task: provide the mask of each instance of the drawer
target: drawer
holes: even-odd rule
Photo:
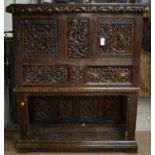
[[[22,75],[23,79],[22,84],[26,86],[27,85],[34,85],[38,86],[42,85],[46,86],[51,85],[61,85],[66,86],[70,85],[81,86],[95,86],[100,85],[102,86],[107,85],[112,86],[121,85],[119,86],[126,85],[131,85],[132,83],[132,66],[118,66],[120,65],[115,66],[111,65],[112,66],[94,65],[85,65],[81,66],[77,65],[70,65],[64,64],[66,65],[29,65],[23,66],[22,70]]]

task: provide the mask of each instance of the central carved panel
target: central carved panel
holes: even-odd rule
[[[69,20],[68,18],[67,25],[67,49],[68,57],[71,58],[86,58],[88,54],[88,19],[86,18],[78,18],[74,19],[70,18]]]
[[[131,52],[131,46],[132,24],[116,24],[112,23],[108,24],[109,23],[103,23],[101,22],[99,29],[97,40],[97,47],[99,54],[109,54],[107,53],[118,54],[127,53]],[[100,38],[103,38],[101,37],[105,38],[105,46],[100,46]]]
[[[27,54],[31,55],[31,54],[36,56],[43,55],[54,57],[56,57],[57,47],[57,21],[55,20],[49,20],[51,21],[47,21],[44,23],[39,23],[39,21],[38,20],[36,24],[35,21],[30,21],[30,23],[26,24],[24,24],[24,49]]]
[[[131,67],[127,66],[89,66],[87,69],[87,81],[91,83],[126,83],[131,82]]]
[[[24,81],[28,83],[46,84],[60,84],[67,83],[68,81],[68,70],[66,66],[24,66]]]

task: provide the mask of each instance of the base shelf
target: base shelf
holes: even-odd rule
[[[43,140],[62,141],[111,141],[124,140],[122,133],[123,127],[123,125],[111,125],[99,124],[81,123],[75,124],[67,123],[65,124],[60,124],[46,125],[48,124],[32,125],[30,128],[30,137],[35,140]]]
[[[65,123],[67,124],[55,124],[51,125],[43,124],[31,125],[30,128],[30,139],[23,140],[19,140],[16,146],[17,146],[18,150],[23,152],[28,151],[44,151],[65,152],[63,151],[70,152],[78,151],[81,152],[105,151],[111,152],[116,151],[120,152],[118,151],[136,152],[137,150],[137,146],[136,141],[126,141],[124,140],[124,136],[122,135],[123,125],[118,125],[92,124],[79,124],[81,123],[77,124]]]

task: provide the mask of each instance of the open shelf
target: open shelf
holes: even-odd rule
[[[123,126],[124,125],[113,125],[95,124],[83,124],[72,124],[68,123],[70,124],[56,124],[50,125],[44,124],[32,125],[30,129],[30,134],[32,139],[46,140],[59,141],[107,141],[124,140],[124,138],[122,134]]]
[[[137,144],[135,140],[129,141],[125,140],[124,136],[123,135],[123,131],[124,125],[120,124],[119,125],[109,124],[75,124],[67,123],[63,124],[59,123],[57,124],[50,125],[44,124],[36,124],[30,125],[30,139],[19,140],[17,143],[16,147],[18,148],[18,151],[25,152],[34,151],[32,152],[45,151],[64,152],[92,152],[96,151],[101,152],[99,151],[114,152],[112,151],[118,152],[123,151],[132,152],[136,152],[137,150]]]

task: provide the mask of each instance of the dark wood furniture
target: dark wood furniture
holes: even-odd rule
[[[135,140],[135,132],[137,103],[139,60],[142,30],[142,14],[146,10],[146,6],[139,4],[108,4],[63,4],[21,5],[11,5],[7,7],[7,11],[13,13],[14,49],[15,71],[16,85],[14,90],[16,93],[18,101],[18,112],[20,128],[20,139],[16,145],[19,150],[38,151],[118,151],[137,152],[137,144]]]

